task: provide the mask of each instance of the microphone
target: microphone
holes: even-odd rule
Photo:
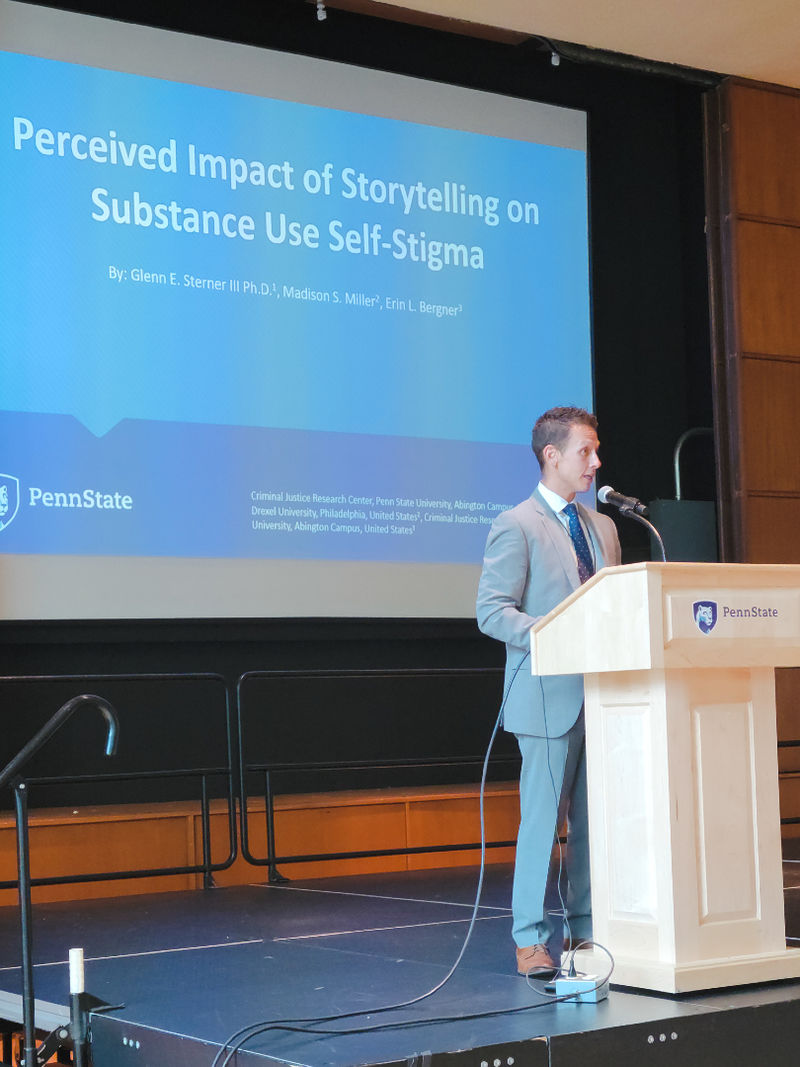
[[[646,506],[640,502],[637,498],[626,496],[616,491],[611,486],[605,486],[598,490],[598,498],[603,503],[615,506],[624,512],[631,511],[643,516],[648,515],[648,510]]]

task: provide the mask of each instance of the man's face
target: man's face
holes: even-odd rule
[[[546,445],[544,452],[545,466],[542,479],[546,486],[568,501],[572,501],[576,494],[587,490],[591,487],[595,474],[601,465],[597,454],[599,447],[598,435],[591,426],[580,423],[572,423],[567,441],[561,450],[552,445]]]

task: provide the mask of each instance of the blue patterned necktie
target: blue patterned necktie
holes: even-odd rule
[[[563,514],[567,517],[570,536],[576,553],[579,579],[581,585],[594,574],[594,566],[591,553],[577,513],[577,509],[575,503],[570,503],[563,510]]]

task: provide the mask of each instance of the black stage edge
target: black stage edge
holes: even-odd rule
[[[800,1048],[800,982],[771,983],[679,997],[646,994],[615,988],[601,1004],[552,1003],[516,975],[510,932],[510,867],[489,866],[478,921],[462,964],[440,992],[412,1007],[379,1014],[373,1009],[420,995],[441,980],[455,960],[465,935],[477,881],[474,867],[299,881],[283,886],[264,885],[35,906],[34,952],[38,1026],[50,1028],[68,1015],[68,950],[77,946],[86,950],[86,991],[119,1009],[91,1017],[93,1067],[210,1067],[224,1040],[239,1028],[259,1021],[313,1018],[360,1010],[370,1014],[320,1027],[326,1035],[271,1028],[256,1037],[231,1061],[240,1066],[267,1062],[324,1067],[388,1064],[453,1067],[633,1067],[645,1064],[714,1067],[792,1062]],[[0,908],[0,1016],[18,1023],[20,983],[18,911]],[[787,934],[800,941],[800,861],[788,859],[785,865]],[[366,1033],[346,1033],[356,1027],[370,1028]]]

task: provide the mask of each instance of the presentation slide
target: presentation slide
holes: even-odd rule
[[[531,420],[552,403],[592,404],[585,118],[584,114],[306,59],[28,8],[19,37],[33,11],[30,52],[0,31],[2,391],[0,397],[0,546],[4,574],[58,574],[57,561],[110,578],[115,592],[90,614],[132,617],[169,615],[466,614],[492,517],[530,493],[538,474],[529,447]],[[372,586],[377,567],[423,591],[419,604],[395,609],[381,580],[375,607],[348,598],[363,563]],[[211,565],[224,587],[225,561],[233,562],[231,603],[197,600],[195,576]],[[63,59],[62,22],[90,26],[98,42],[93,64],[86,61],[86,34],[72,60]],[[314,603],[321,563],[331,563],[343,587],[340,611],[330,587],[325,605]],[[0,597],[0,614],[26,617],[19,576]],[[200,84],[193,56],[209,52],[229,71]],[[163,602],[141,603],[143,567],[154,562]],[[147,71],[130,63],[143,35],[159,39]],[[53,20],[59,47],[42,48],[39,19]],[[257,92],[250,73],[260,66],[272,71]],[[59,618],[64,606],[48,609],[39,590],[36,611]],[[281,564],[292,565],[285,583],[270,580]],[[439,601],[429,590],[447,568]],[[112,57],[100,43],[106,33],[115,44]]]

